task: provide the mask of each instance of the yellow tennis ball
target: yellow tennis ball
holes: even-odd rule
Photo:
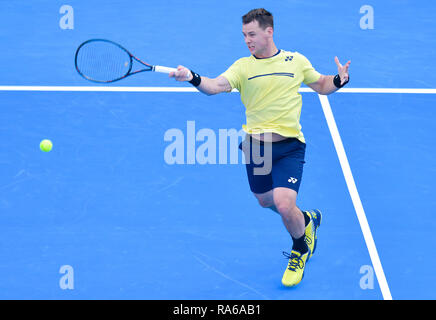
[[[41,151],[48,152],[50,152],[52,150],[52,146],[53,146],[51,141],[47,139],[45,139],[41,141],[40,146]]]

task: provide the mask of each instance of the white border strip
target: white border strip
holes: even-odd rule
[[[0,86],[0,91],[41,91],[52,92],[50,91],[59,92],[199,92],[196,88],[192,87],[144,87],[96,86]],[[339,93],[401,93],[424,94],[436,94],[436,89],[390,88],[343,88],[337,91]],[[299,88],[299,92],[315,92],[310,88]],[[233,90],[233,92],[237,92],[237,90]]]
[[[105,86],[0,86],[0,91],[51,91],[64,92],[62,91],[71,92],[200,92],[193,87],[127,87]]]
[[[350,167],[342,142],[327,96],[323,95],[319,95],[319,97],[322,107],[335,147],[340,163],[346,182],[350,194],[359,222],[370,256],[379,284],[384,300],[393,300],[390,291],[381,263],[372,235],[363,207]]]

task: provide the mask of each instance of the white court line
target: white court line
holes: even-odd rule
[[[7,86],[0,86],[0,91],[25,91],[70,92],[199,92],[196,88],[192,87],[144,87],[96,86]],[[436,94],[436,89],[402,88],[342,88],[336,92],[339,93],[401,93],[424,94]],[[299,88],[299,92],[315,92],[310,88]],[[233,90],[233,92],[237,92],[237,90]]]
[[[436,94],[436,89],[428,89],[408,88],[343,88],[339,90],[336,92],[343,93],[400,93],[421,94]]]
[[[319,97],[322,107],[334,144],[347,185],[360,225],[370,256],[383,297],[386,300],[392,300],[391,294],[374,241],[363,207],[350,167],[340,135],[334,118],[328,98],[324,95],[319,95]]]

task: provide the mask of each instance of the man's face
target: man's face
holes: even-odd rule
[[[245,42],[249,49],[251,54],[255,55],[258,54],[262,54],[266,50],[268,43],[269,39],[272,38],[273,29],[270,27],[268,27],[264,30],[260,27],[258,21],[254,20],[247,24],[243,24],[242,31],[244,38]]]

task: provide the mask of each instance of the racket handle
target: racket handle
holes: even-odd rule
[[[174,72],[178,70],[175,68],[160,66],[157,65],[153,67],[153,71],[156,72],[165,73],[169,74],[170,72]],[[188,74],[186,78],[188,79],[190,74]]]
[[[155,67],[154,65],[153,71],[162,73],[166,73],[169,74],[170,72],[174,72],[178,70],[175,68],[173,68],[161,66],[156,65]]]

